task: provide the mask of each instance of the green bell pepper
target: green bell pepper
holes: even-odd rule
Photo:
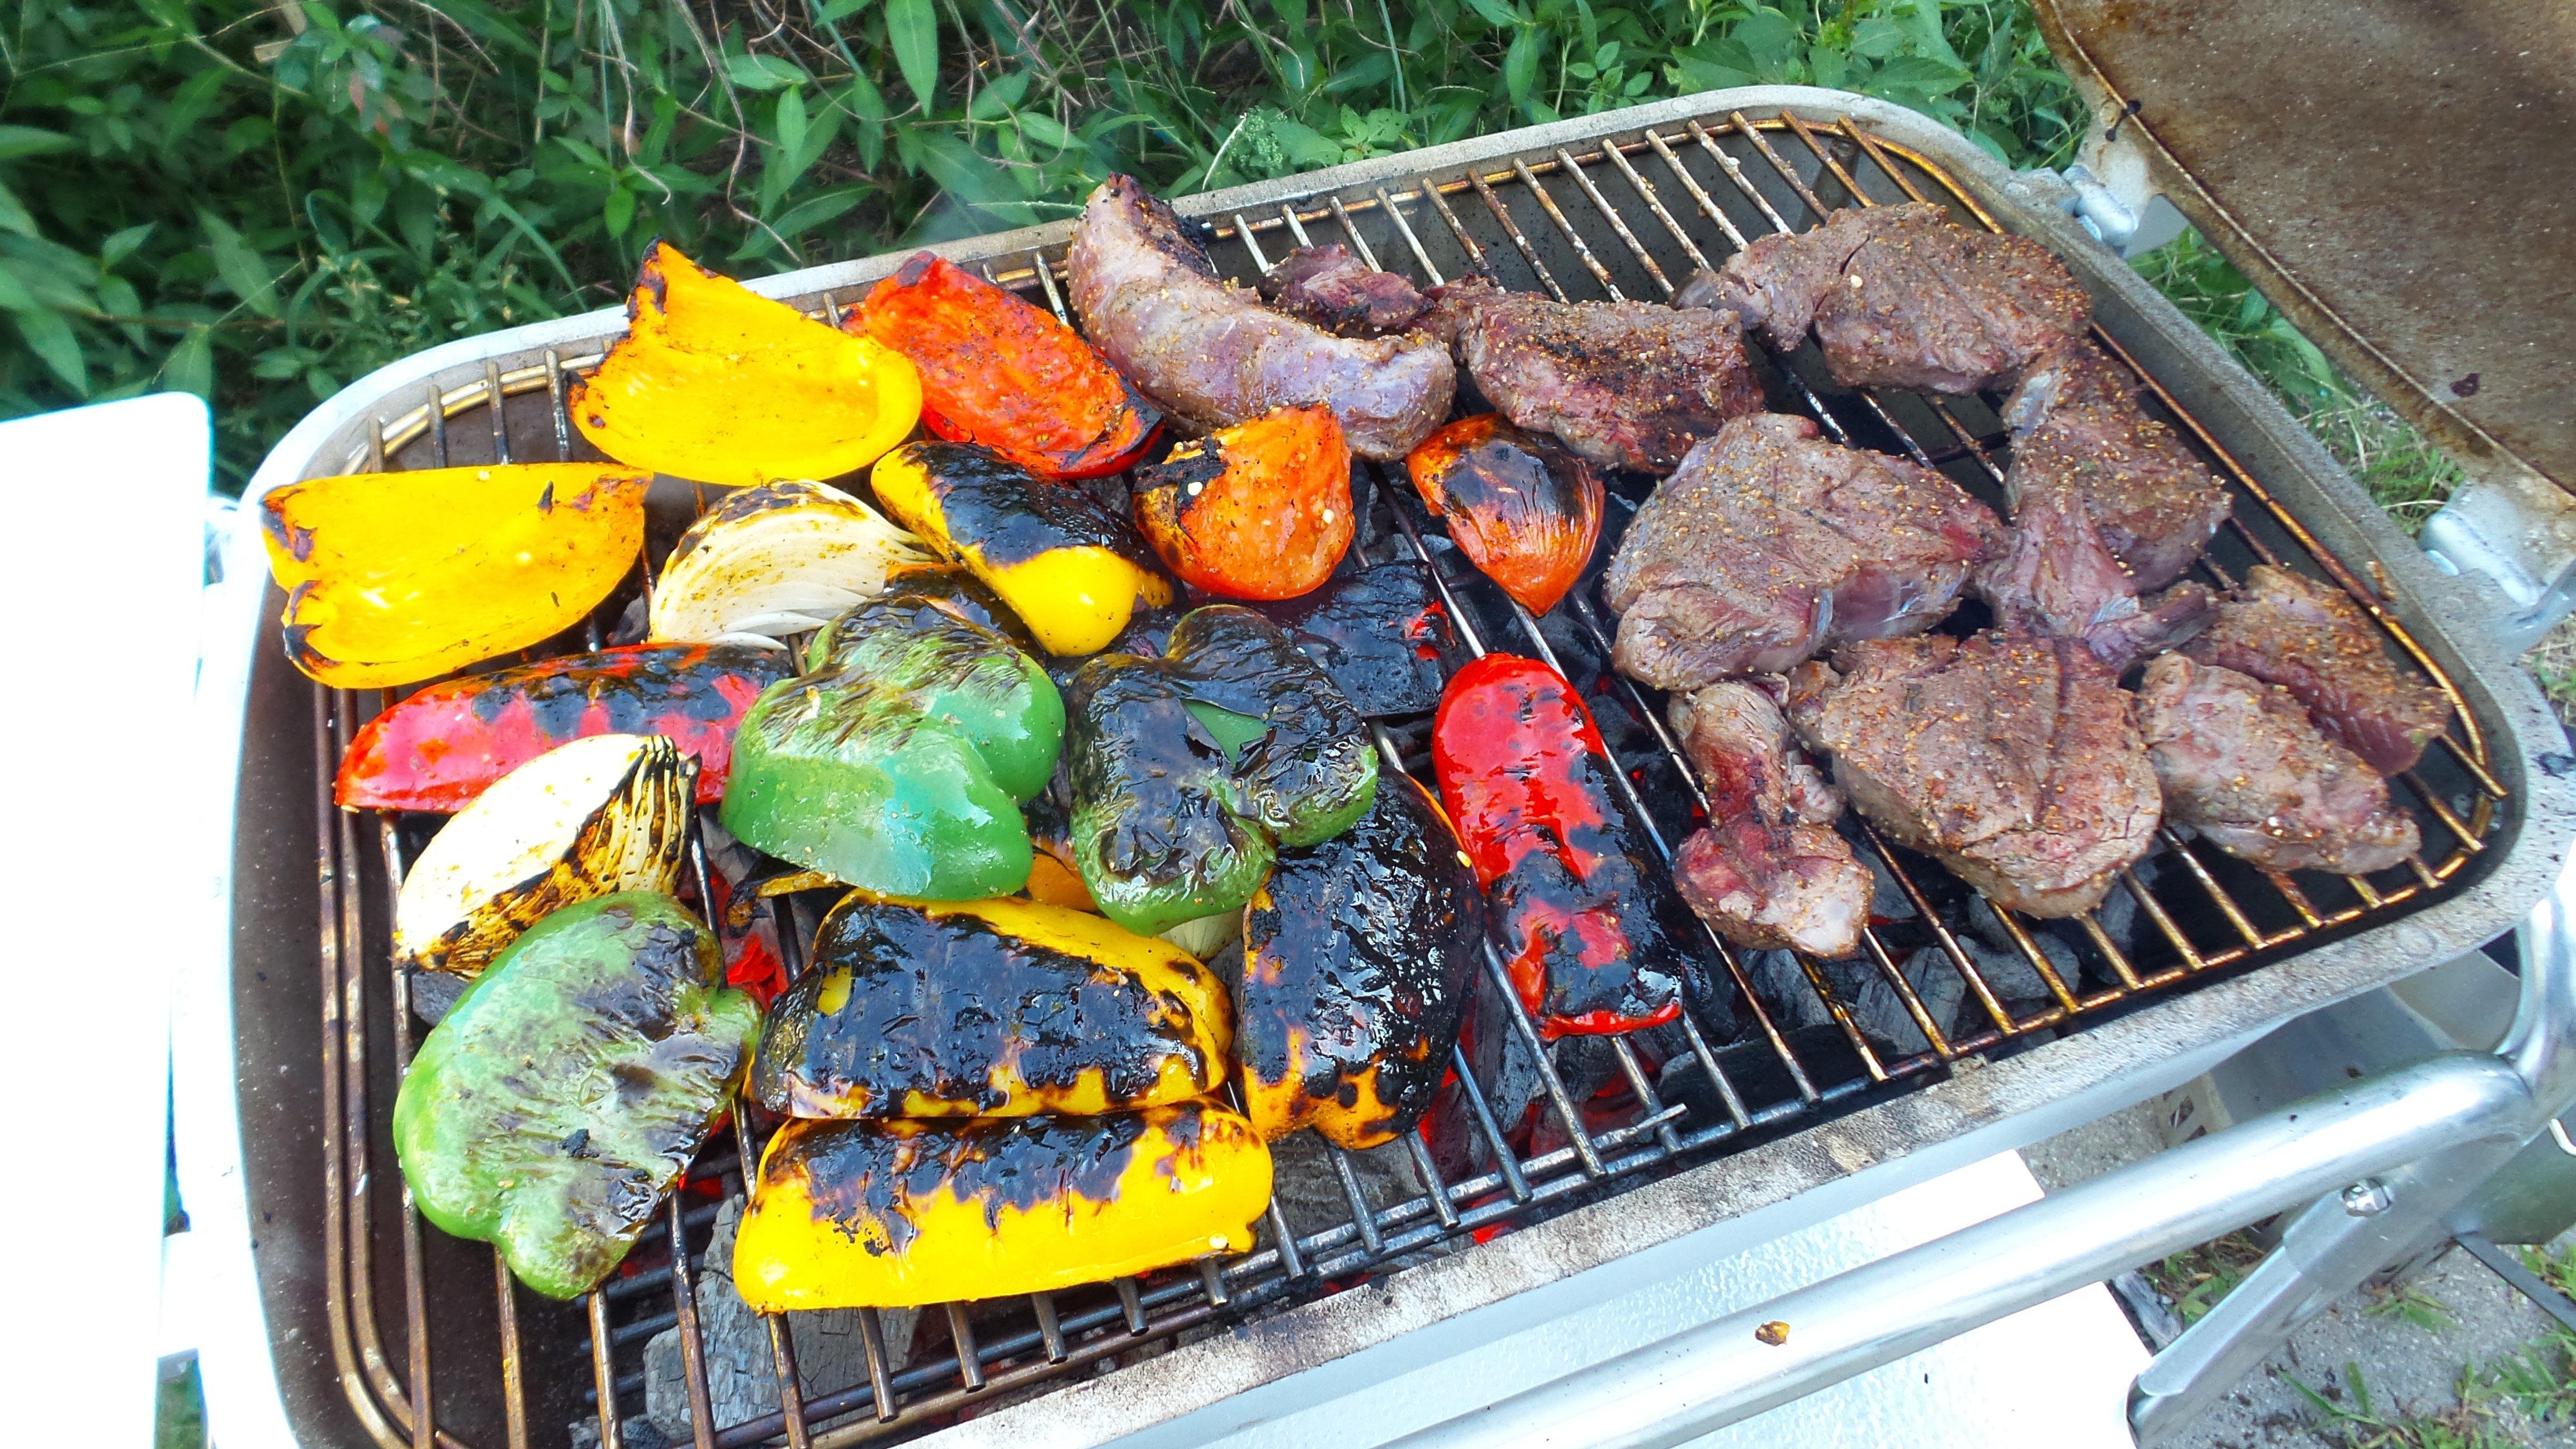
[[[762,851],[878,893],[952,901],[1009,895],[1025,885],[1033,857],[1019,806],[1045,788],[1062,747],[1063,700],[1043,669],[999,632],[958,616],[935,597],[899,592],[854,608],[817,634],[807,653],[808,675],[770,687],[748,710],[739,729],[721,821],[731,834]]]
[[[519,1280],[549,1297],[569,1300],[597,1285],[616,1267],[729,1104],[759,1029],[760,1009],[743,993],[722,988],[723,968],[715,938],[683,905],[655,892],[624,892],[582,902],[546,916],[503,951],[423,1042],[400,1086],[392,1120],[396,1154],[422,1216],[451,1235],[493,1242]]]
[[[1068,772],[1072,798],[1070,841],[1078,872],[1103,913],[1134,932],[1154,934],[1183,921],[1241,909],[1268,874],[1279,846],[1304,847],[1338,835],[1366,813],[1375,795],[1377,759],[1355,706],[1274,624],[1246,607],[1215,605],[1193,611],[1174,626],[1162,657],[1103,653],[1075,674],[1068,695]]]

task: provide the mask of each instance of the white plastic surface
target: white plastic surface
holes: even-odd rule
[[[1696,1324],[1968,1226],[2040,1197],[2040,1189],[2017,1155],[2005,1152],[1752,1249],[1671,1276],[1661,1282],[1388,1379],[1376,1389],[1274,1415],[1213,1441],[1225,1449],[1355,1449],[1378,1444]],[[2106,1290],[2097,1285],[2010,1317],[1697,1441],[1693,1449],[1826,1449],[1830,1446],[1903,1444],[1909,1449],[2132,1449],[2125,1421],[2126,1390],[2149,1356]]]
[[[6,724],[11,846],[10,1043],[0,1055],[0,1089],[61,1160],[44,1188],[0,1196],[0,1227],[19,1245],[9,1295],[28,1327],[9,1347],[11,1441],[30,1445],[145,1446],[153,1439],[167,1119],[168,989],[181,956],[214,948],[188,886],[196,761],[189,750],[211,437],[205,405],[192,395],[163,394],[0,424],[0,474],[14,541],[0,593],[19,625],[17,676]],[[158,819],[181,829],[139,829]]]

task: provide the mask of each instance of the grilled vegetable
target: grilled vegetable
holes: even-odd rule
[[[546,915],[574,903],[619,891],[671,891],[686,845],[697,764],[666,737],[613,734],[584,738],[550,751],[502,777],[445,824],[404,877],[395,907],[395,965],[475,976],[516,937]]]
[[[770,644],[788,634],[814,629],[849,607],[883,591],[891,573],[929,560],[916,542],[858,499],[820,483],[792,480],[732,492],[690,526],[677,541],[653,593],[649,633],[656,641]]]
[[[1126,523],[1079,488],[1040,478],[990,450],[966,444],[916,442],[890,452],[872,471],[871,483],[881,504],[937,553],[961,563],[986,582],[1054,655],[1077,656],[1099,651],[1122,630],[1139,603],[1157,606],[1170,602],[1171,589],[1151,554]]]
[[[1136,1113],[1090,1118],[1009,1118],[956,1123],[792,1120],[768,1143],[736,1243],[732,1274],[745,1302],[761,1313],[834,1307],[894,1307],[1042,1292],[1117,1277],[1253,1245],[1252,1224],[1270,1202],[1270,1153],[1245,1118],[1197,1100]]]
[[[1287,408],[1178,444],[1163,462],[1137,469],[1134,503],[1138,527],[1163,561],[1185,582],[1229,598],[1275,600],[1306,594],[1331,575],[1354,535],[1349,446],[1330,408],[1311,405]]]
[[[1229,1026],[1224,988],[1211,971],[1174,946],[1129,933],[1095,915],[1014,899],[938,906],[851,893],[823,920],[809,969],[779,1001],[764,1027],[750,1082],[759,1100],[773,1111],[807,1117],[984,1117],[1100,1114],[1184,1101],[1214,1089],[1223,1078]]]
[[[773,686],[752,705],[736,735],[733,769],[721,816],[727,832],[765,852],[871,891],[946,900],[976,899],[1019,891],[1030,874],[1032,852],[1018,806],[1045,786],[1061,748],[1063,702],[1043,670],[1000,635],[905,596],[863,605],[834,624],[820,641],[822,671]]]
[[[1452,422],[1417,446],[1407,458],[1408,471],[1429,512],[1446,519],[1452,539],[1477,567],[1534,615],[1545,615],[1576,582],[1598,543],[1603,521],[1604,487],[1595,465],[1548,436],[1522,430],[1495,413]]]
[[[1085,663],[1068,690],[1070,841],[1085,886],[1106,916],[1139,933],[1159,932],[1185,920],[1238,910],[1267,874],[1277,845],[1309,846],[1340,833],[1365,812],[1376,788],[1377,764],[1357,713],[1319,668],[1299,654],[1277,627],[1247,608],[1219,604],[1193,611],[1176,626],[1162,658],[1107,653]]]
[[[576,1298],[614,1270],[725,1109],[758,1027],[759,1010],[745,994],[723,989],[716,941],[693,915],[667,896],[631,891],[558,910],[518,939],[430,1032],[401,1082],[391,1123],[396,1154],[422,1216],[451,1235],[493,1242],[519,1281],[552,1298]]]
[[[921,384],[912,362],[868,337],[854,337],[699,267],[665,243],[655,244],[627,301],[630,329],[589,377],[574,380],[567,404],[575,425],[603,454],[634,466],[711,484],[752,485],[778,480],[832,478],[863,468],[910,433],[922,407]]]
[[[1393,560],[1328,581],[1321,589],[1298,600],[1254,606],[1282,628],[1300,651],[1320,666],[1364,716],[1378,717],[1425,713],[1437,705],[1454,641],[1447,610],[1436,596],[1426,565],[1412,560]]]
[[[360,729],[342,760],[336,783],[336,803],[349,808],[451,812],[461,809],[507,773],[576,738],[610,733],[665,736],[698,762],[696,802],[711,804],[724,793],[734,728],[759,692],[789,675],[789,663],[781,652],[720,645],[639,645],[559,658],[430,686],[386,709]]]
[[[1417,783],[1400,775],[1382,785],[1371,810],[1350,831],[1310,849],[1285,851],[1246,912],[1246,953],[1236,1038],[1247,1115],[1265,1140],[1311,1125],[1332,1142],[1355,1150],[1384,1144],[1415,1125],[1436,1094],[1459,1030],[1483,944],[1484,912],[1475,871],[1438,807]]]
[[[1034,635],[1003,599],[963,564],[930,562],[900,567],[889,576],[887,592],[917,594],[959,617],[1003,635],[1024,652],[1036,656],[1045,652]]]
[[[591,463],[421,469],[393,479],[375,473],[319,479],[271,490],[260,505],[273,576],[288,596],[282,623],[288,657],[305,674],[333,688],[377,688],[420,681],[484,659],[537,644],[579,621],[632,567],[643,537],[644,475]]]
[[[924,396],[923,423],[940,438],[986,445],[1022,467],[1049,478],[1086,478],[1118,471],[1146,446],[1159,424],[1160,414],[1068,326],[1043,310],[931,253],[923,251],[877,285],[842,324],[908,356],[919,371]]]
[[[1474,862],[1515,991],[1549,1036],[1622,1032],[1669,1021],[1678,1014],[1689,965],[1678,944],[1691,925],[1668,889],[1657,887],[1635,827],[1614,797],[1615,768],[1580,697],[1562,675],[1539,661],[1496,653],[1472,662],[1452,679],[1434,723],[1433,756],[1442,798]]]

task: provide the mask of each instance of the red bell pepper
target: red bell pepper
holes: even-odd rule
[[[877,284],[844,319],[844,330],[869,336],[909,358],[919,371],[924,401],[922,422],[939,439],[982,444],[1039,475],[1062,480],[1095,477],[1120,470],[1145,448],[1160,424],[1160,413],[1072,329],[1045,310],[926,251]]]
[[[335,797],[343,807],[442,812],[458,811],[509,771],[573,739],[608,733],[660,734],[700,761],[695,797],[701,805],[722,799],[734,731],[748,706],[766,687],[795,673],[789,651],[736,645],[648,644],[558,658],[432,685],[397,703],[360,729],[341,763]]]
[[[1435,718],[1431,750],[1441,795],[1487,893],[1509,977],[1546,1037],[1626,1032],[1676,1018],[1690,966],[1677,941],[1687,921],[1654,881],[1637,828],[1615,799],[1614,765],[1580,696],[1561,674],[1537,660],[1494,653],[1471,663],[1451,678]]]

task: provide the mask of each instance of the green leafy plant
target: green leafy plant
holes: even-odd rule
[[[1341,0],[300,0],[18,0],[0,35],[0,416],[175,387],[215,401],[222,474],[237,486],[268,445],[318,399],[404,354],[456,337],[617,302],[650,238],[748,275],[1068,214],[1099,176],[1126,170],[1171,193],[1225,185],[1722,84],[1780,79],[1846,86],[1939,115],[2014,164],[2063,163],[2085,119],[2019,0],[1785,0],[1776,6],[1697,0]]]
[[[2169,1257],[2142,1270],[2150,1285],[2165,1297],[2185,1326],[2197,1322],[2263,1258],[2264,1251],[2247,1231],[2237,1231]]]
[[[2323,1393],[2286,1371],[2277,1375],[2309,1404],[2322,1435],[2345,1449],[2508,1449],[2513,1441],[2500,1437],[2480,1421],[2480,1413],[2466,1401],[2448,1410],[2430,1415],[2413,1414],[2393,1405],[2385,1414],[2375,1405],[2359,1364],[2346,1362],[2342,1385],[2329,1383]]]
[[[2371,1316],[2396,1319],[2427,1332],[2438,1333],[2457,1326],[2459,1321],[2453,1311],[2416,1281],[2409,1280],[2391,1285],[2366,1289],[2365,1313]]]

